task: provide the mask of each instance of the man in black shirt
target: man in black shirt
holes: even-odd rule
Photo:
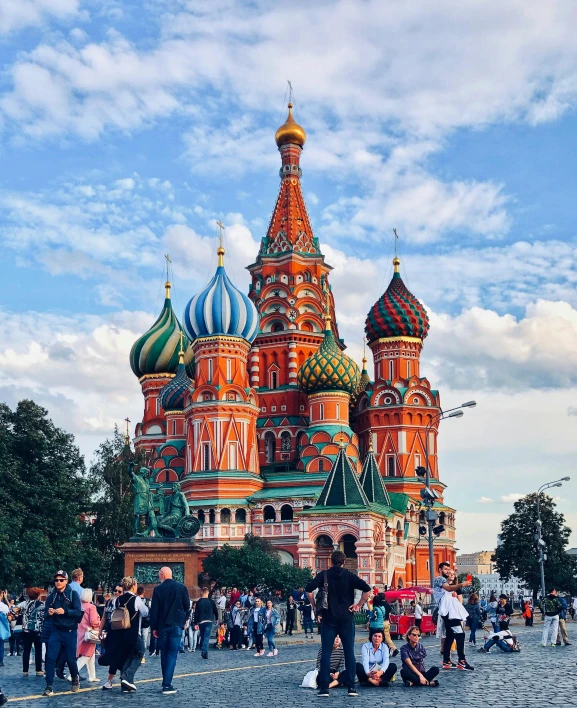
[[[328,688],[330,680],[330,658],[336,636],[340,636],[345,658],[345,668],[344,677],[349,696],[356,696],[355,683],[356,662],[354,648],[354,638],[355,634],[354,615],[364,605],[370,594],[370,586],[356,575],[343,568],[345,554],[341,551],[333,551],[331,558],[333,566],[327,571],[323,571],[307,584],[305,589],[312,605],[314,605],[313,590],[324,591],[326,582],[328,591],[326,601],[327,606],[322,609],[321,639],[322,655],[318,678],[319,696],[329,696]],[[358,603],[354,602],[355,589],[363,593]]]
[[[185,585],[172,579],[172,569],[168,567],[162,567],[159,572],[160,585],[156,586],[153,592],[150,614],[150,624],[154,637],[158,640],[158,644],[161,654],[161,668],[163,677],[162,691],[165,695],[177,693],[172,684],[180,643],[185,626],[189,619],[190,613],[190,602],[188,590]]]

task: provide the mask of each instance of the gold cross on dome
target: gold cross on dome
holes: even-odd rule
[[[181,329],[180,334],[180,349],[179,353],[182,354],[184,350],[183,349],[183,343],[184,333]]]
[[[222,246],[223,232],[225,228],[225,226],[220,222],[222,221],[217,220],[216,223],[219,228],[219,244],[221,248]]]
[[[396,228],[394,228],[393,231],[395,239],[395,258],[398,257],[398,243],[399,237]]]

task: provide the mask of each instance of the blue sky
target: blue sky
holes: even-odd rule
[[[304,192],[314,228],[332,271],[340,326],[351,353],[360,361],[365,314],[390,280],[394,226],[401,236],[402,276],[430,312],[432,328],[423,353],[423,371],[439,388],[446,407],[474,397],[480,406],[442,429],[443,478],[449,485],[447,500],[460,510],[458,545],[465,551],[493,546],[500,519],[511,511],[512,501],[550,479],[570,474],[577,450],[577,303],[575,167],[577,140],[577,49],[572,35],[577,9],[569,0],[541,3],[485,1],[403,4],[373,0],[276,3],[181,0],[127,2],[79,0],[4,0],[0,9],[0,242],[0,396],[11,403],[29,395],[47,407],[57,422],[74,433],[87,456],[127,413],[135,422],[143,404],[127,358],[132,341],[152,323],[162,298],[164,253],[171,253],[177,313],[214,268],[214,220],[225,220],[229,273],[240,287],[249,281],[243,267],[253,260],[277,196],[279,159],[273,133],[285,117],[286,79],[294,84],[296,117],[309,133],[302,159]],[[559,499],[560,507],[577,530],[577,504],[568,486]]]

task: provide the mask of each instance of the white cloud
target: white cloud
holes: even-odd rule
[[[482,504],[486,504],[493,503],[493,499],[486,497],[483,496],[478,499],[477,498],[477,503]]]
[[[526,495],[519,493],[509,493],[511,494],[501,496],[500,498],[500,502],[510,504],[508,503],[513,503],[523,498]]]
[[[3,0],[0,4],[0,33],[8,33],[28,26],[41,24],[50,17],[58,19],[64,19],[76,15],[79,10],[79,0]]]

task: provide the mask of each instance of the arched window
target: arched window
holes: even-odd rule
[[[276,522],[276,512],[273,506],[268,505],[264,507],[263,512],[264,522],[269,523]]]
[[[279,322],[276,322],[272,325],[271,330],[273,332],[279,332],[284,330],[283,324]]]
[[[291,452],[291,436],[289,431],[285,431],[281,433],[281,451],[286,452]]]
[[[318,471],[320,472],[324,472],[324,460],[322,459],[320,459],[318,465]]]
[[[220,517],[221,523],[225,524],[229,524],[231,519],[231,513],[229,509],[222,509],[220,513]]]
[[[282,506],[280,511],[281,515],[281,521],[292,521],[293,519],[293,508],[288,504],[286,504]]]
[[[276,439],[274,433],[269,431],[265,435],[265,448],[266,462],[270,464],[274,463],[275,457]]]
[[[210,524],[214,524],[215,522],[215,510],[213,509],[212,508],[209,512],[209,522]]]
[[[356,543],[357,539],[351,534],[347,534],[342,537],[339,545],[341,549],[345,554],[346,558],[357,558],[356,547]]]
[[[445,512],[440,512],[438,519],[439,523],[444,525],[445,523],[445,519],[446,517]]]
[[[235,522],[238,523],[246,523],[246,510],[244,509],[237,509],[235,513]]]
[[[333,542],[330,536],[324,534],[320,534],[316,540],[316,544],[317,548],[322,548],[329,549],[327,548],[333,549]]]
[[[200,509],[199,509],[197,513],[197,517],[201,525],[205,523],[205,514],[204,510]]]

